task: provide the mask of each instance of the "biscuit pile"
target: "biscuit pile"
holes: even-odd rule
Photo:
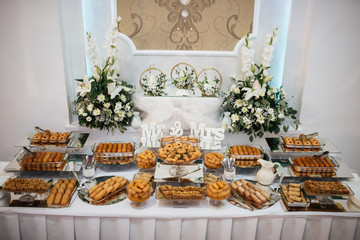
[[[97,161],[103,164],[124,164],[129,163],[133,161],[133,157],[134,147],[131,143],[99,143],[96,148],[95,152],[95,156]]]
[[[336,167],[333,162],[332,162],[328,156],[324,157],[319,157],[315,155],[316,156],[312,156],[296,157],[293,161],[293,165],[291,166],[294,171],[295,176],[303,176],[320,175],[324,177],[330,177],[336,174]]]
[[[50,206],[67,206],[70,204],[70,200],[73,193],[76,189],[76,180],[74,179],[59,179],[55,185],[53,186],[47,199],[47,205]]]
[[[139,168],[147,169],[149,168],[153,168],[156,164],[157,161],[155,153],[151,151],[147,150],[145,150],[145,151],[137,155],[136,159],[136,163]]]
[[[210,153],[206,153],[205,156],[204,160],[204,164],[207,168],[214,169],[218,169],[222,167],[221,160],[223,160],[223,155],[217,152],[212,152]]]
[[[305,197],[304,196],[301,191],[301,185],[299,184],[291,183],[290,182],[288,186],[284,185],[281,185],[282,192],[283,192],[285,196],[287,201],[293,203],[299,203],[303,202],[306,203]]]
[[[65,165],[67,161],[63,161],[65,156],[60,152],[33,152],[37,155],[34,157],[30,156],[32,155],[27,154],[20,163],[21,170],[43,171],[61,171]]]
[[[47,191],[51,186],[51,183],[45,182],[41,179],[32,179],[14,178],[10,178],[4,183],[2,191],[19,192],[26,192],[43,193]]]
[[[302,140],[298,137],[283,137],[283,145],[286,151],[319,151],[320,147],[320,143],[317,139],[313,137],[308,139],[304,139]]]
[[[327,194],[332,195],[330,194],[342,195],[342,194],[346,195],[350,194],[350,192],[348,188],[339,182],[328,182],[320,181],[306,180],[304,184],[304,188],[310,191],[311,193],[316,194]]]
[[[270,195],[266,192],[265,191],[260,189],[250,182],[243,179],[234,182],[230,184],[231,188],[236,191],[239,195],[244,197],[244,199],[250,202],[252,202],[259,206],[263,205],[265,203],[269,200],[270,200]]]
[[[163,147],[167,144],[173,144],[171,143],[179,142],[189,144],[195,146],[198,142],[198,138],[186,136],[169,136],[161,138],[161,147]]]
[[[123,188],[128,181],[128,180],[122,177],[117,176],[113,176],[115,177],[110,178],[105,181],[101,182],[89,189],[89,194],[90,198],[96,202],[99,202],[103,200],[109,195],[119,189]]]
[[[169,144],[165,145],[165,147],[158,150],[159,156],[162,159],[170,163],[175,164],[187,163],[193,161],[197,159],[202,155],[199,149],[190,145],[181,143],[179,142],[175,142],[177,143]]]
[[[143,202],[147,200],[150,196],[151,194],[149,182],[145,180],[137,179],[138,180],[130,181],[130,182],[127,187],[126,192],[127,190],[127,196],[129,199],[130,200],[136,202]]]
[[[163,186],[159,186],[159,191],[165,199],[170,199],[175,200],[179,199],[190,200],[203,199],[204,195],[204,191],[202,188],[195,186],[176,187],[168,185],[161,185]]]
[[[37,145],[50,144],[54,144],[65,145],[70,139],[69,140],[70,133],[68,132],[51,132],[48,130],[46,131],[41,133],[39,132],[36,133],[30,141],[32,141],[33,144]]]
[[[206,192],[207,196],[212,199],[217,200],[223,200],[229,197],[231,192],[230,188],[229,187],[225,181],[216,181],[218,182],[211,183],[207,185]]]
[[[235,145],[230,148],[230,157],[235,158],[236,160],[234,164],[234,166],[241,167],[248,167],[257,166],[261,164],[256,161],[264,156],[263,155],[262,151],[258,148],[244,145]]]

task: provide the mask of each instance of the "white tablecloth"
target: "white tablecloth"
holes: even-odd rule
[[[317,212],[285,212],[280,202],[269,208],[251,212],[247,210],[233,206],[227,202],[225,208],[219,210],[208,207],[207,199],[186,208],[173,208],[171,204],[155,200],[153,196],[148,201],[146,209],[133,209],[128,199],[113,205],[105,206],[95,206],[87,204],[77,197],[69,208],[56,209],[42,208],[0,207],[0,239],[32,239],[36,240],[49,239],[53,240],[74,239],[90,240],[95,239],[174,239],[191,240],[212,239],[216,240],[223,239],[340,239],[360,239],[360,213],[350,212],[341,213]],[[122,172],[118,174],[131,180],[134,172]],[[352,187],[360,184],[360,180],[358,177],[348,183]],[[106,173],[99,171],[96,175],[106,175]]]

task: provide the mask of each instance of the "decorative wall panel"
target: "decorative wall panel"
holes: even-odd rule
[[[138,50],[195,50],[218,51],[233,51],[238,41],[246,34],[252,31],[252,27],[254,11],[254,0],[117,0],[117,11],[122,20],[119,26],[120,32],[128,36],[134,43]]]

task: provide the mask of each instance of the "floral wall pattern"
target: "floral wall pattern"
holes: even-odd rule
[[[148,0],[117,0],[117,11],[122,20],[119,26],[120,31],[132,39],[138,50],[196,50],[219,51],[232,51],[239,40],[248,33],[252,31],[252,27],[254,10],[254,0]]]

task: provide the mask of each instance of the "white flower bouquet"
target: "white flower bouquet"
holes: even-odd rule
[[[203,96],[208,97],[214,97],[220,94],[221,87],[222,83],[222,79],[221,75],[216,69],[212,68],[207,68],[202,70],[199,74],[197,82],[198,87],[202,93]]]
[[[166,95],[165,90],[166,79],[166,75],[158,69],[153,67],[150,67],[150,68],[144,71],[140,77],[140,85],[143,90],[145,95],[152,96],[161,96]]]
[[[107,54],[104,66],[100,66],[97,60],[95,45],[90,33],[87,33],[87,55],[93,67],[92,71],[93,75],[90,77],[85,76],[84,79],[77,79],[79,85],[76,90],[77,94],[75,113],[78,115],[79,125],[94,128],[104,129],[113,131],[117,128],[122,132],[126,130],[125,126],[130,124],[133,116],[133,105],[132,96],[135,91],[135,87],[123,81],[119,80],[119,70],[117,62],[119,54],[116,45],[117,28],[120,18],[111,27],[107,34]]]
[[[176,88],[194,91],[193,87],[197,77],[195,69],[190,65],[185,63],[180,63],[176,65],[172,69],[171,73],[172,83]]]
[[[242,48],[242,61],[243,65],[242,70],[243,74],[242,78],[233,77],[232,79],[235,83],[231,87],[229,92],[222,103],[225,109],[231,113],[231,122],[228,130],[234,133],[239,132],[243,132],[249,135],[250,141],[253,141],[254,137],[262,137],[265,132],[277,133],[280,132],[280,127],[283,123],[286,117],[291,117],[294,121],[297,129],[299,121],[296,117],[297,111],[290,107],[285,100],[285,92],[282,88],[271,87],[269,83],[274,76],[267,74],[273,54],[275,41],[276,41],[277,27],[271,35],[267,35],[260,65],[254,63],[254,52],[249,41],[249,34],[245,38],[245,44]],[[284,125],[282,130],[288,131],[289,126]]]

